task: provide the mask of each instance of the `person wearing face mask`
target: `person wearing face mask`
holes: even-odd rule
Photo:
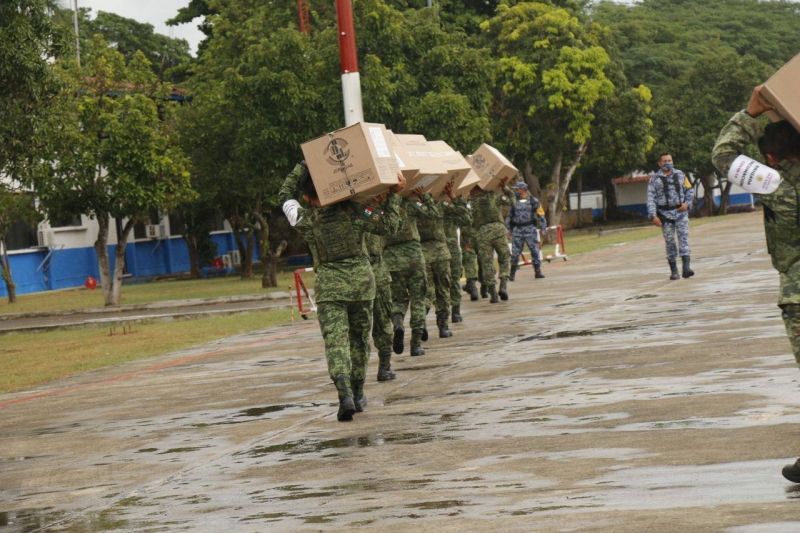
[[[671,272],[670,281],[679,279],[677,264],[678,254],[682,259],[682,276],[687,279],[695,274],[690,265],[689,226],[688,212],[691,208],[694,198],[694,191],[691,184],[682,171],[674,169],[672,156],[668,153],[664,153],[658,158],[659,170],[650,179],[648,185],[647,202],[648,216],[656,226],[661,228],[666,244],[666,253]],[[678,242],[676,246],[676,235]]]
[[[764,128],[755,118],[774,107],[765,104],[760,98],[761,85],[754,89],[746,109],[736,113],[722,129],[712,153],[712,161],[715,167],[726,176],[736,160],[748,145],[756,143],[767,165],[778,171],[780,182],[774,192],[756,195],[763,206],[767,249],[775,269],[779,272],[780,288],[778,302],[796,360],[800,364],[800,214],[800,134],[787,120],[771,123]],[[782,473],[785,478],[795,483],[800,483],[800,458],[794,463],[784,467]]]

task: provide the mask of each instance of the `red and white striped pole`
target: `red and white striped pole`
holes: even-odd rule
[[[344,106],[345,126],[349,126],[358,122],[363,122],[362,100],[360,82],[352,7],[352,0],[335,0],[338,24],[342,87]]]

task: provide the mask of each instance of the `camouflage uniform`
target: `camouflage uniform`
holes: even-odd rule
[[[426,314],[431,307],[435,306],[438,326],[444,321],[445,326],[449,320],[450,310],[450,297],[449,293],[451,284],[450,265],[451,256],[448,249],[444,233],[443,210],[443,202],[434,202],[430,207],[436,211],[436,216],[432,218],[425,218],[418,220],[417,225],[426,265]]]
[[[422,335],[422,331],[425,326],[425,299],[426,295],[425,262],[417,226],[417,218],[436,217],[434,201],[430,194],[424,194],[421,200],[405,198],[400,207],[400,213],[402,224],[400,231],[392,236],[387,237],[383,257],[392,279],[392,309],[393,321],[397,318],[403,320],[410,306],[410,324],[412,331],[412,345],[417,344]]]
[[[304,209],[308,209],[309,205],[304,201],[299,201],[300,196],[299,183],[305,172],[305,162],[297,164],[291,172],[286,177],[278,193],[278,199],[279,203],[283,208],[288,220],[293,227],[297,224],[297,218],[293,219],[287,211],[287,203],[294,202],[297,209],[297,213],[293,213],[293,217],[297,215]],[[319,263],[314,242],[313,234],[303,235],[308,245],[314,268],[318,267]]]
[[[364,233],[389,234],[396,232],[401,223],[399,209],[402,198],[391,194],[381,210],[349,201],[323,207],[310,207],[301,211],[301,215],[295,227],[310,242],[314,243],[318,261],[316,272],[315,291],[320,327],[325,344],[328,367],[331,379],[336,381],[337,376],[349,376],[353,382],[364,382],[369,354],[369,336],[372,323],[372,304],[376,294],[375,278],[366,253],[364,241]]]
[[[515,203],[509,210],[505,220],[505,225],[508,232],[512,234],[511,270],[512,274],[516,271],[520,255],[523,251],[523,246],[526,242],[531,253],[531,260],[536,272],[540,273],[541,266],[540,253],[540,246],[538,237],[537,226],[542,231],[546,232],[547,224],[544,211],[541,207],[537,198],[530,196],[526,198],[518,198]]]
[[[468,280],[472,279],[475,280],[479,279],[478,270],[477,255],[475,249],[474,237],[475,232],[471,222],[460,226],[460,244],[462,256],[462,264],[465,278]]]
[[[491,191],[486,191],[472,197],[471,201],[473,220],[473,227],[476,231],[475,238],[476,250],[480,267],[482,271],[481,283],[491,291],[496,287],[493,251],[497,253],[499,266],[499,276],[502,282],[506,281],[510,274],[510,254],[507,244],[507,236],[502,209],[513,204],[512,196],[507,189],[502,194]]]
[[[796,360],[800,365],[800,221],[797,216],[800,211],[800,163],[793,163],[785,160],[780,162],[778,170],[783,180],[775,192],[765,195],[756,195],[764,208],[764,223],[767,242],[767,250],[771,257],[773,266],[779,272],[780,282],[780,290],[778,302]],[[726,176],[735,158],[742,153],[747,145],[756,143],[763,134],[763,129],[755,119],[744,112],[739,112],[733,116],[722,130],[712,152],[712,159],[715,167]]]
[[[367,234],[365,238],[367,248],[376,283],[376,295],[373,305],[373,320],[372,339],[379,354],[391,354],[392,332],[391,314],[392,315],[391,275],[382,257],[385,239],[379,235]]]
[[[459,198],[455,198],[451,204],[444,204],[444,229],[447,245],[451,256],[450,263],[451,284],[450,289],[450,303],[454,313],[460,314],[461,294],[462,260],[462,254],[458,236],[457,227],[470,225],[472,221],[472,217],[469,209],[466,200]]]
[[[648,184],[647,205],[648,215],[651,219],[658,215],[662,223],[662,233],[665,240],[667,260],[671,263],[677,260],[678,255],[685,258],[691,255],[689,243],[689,221],[688,212],[692,207],[694,196],[694,190],[682,171],[674,169],[668,177],[660,170],[651,177]],[[683,203],[689,204],[687,211],[678,212],[677,208]],[[676,232],[678,239],[678,247],[675,242]]]

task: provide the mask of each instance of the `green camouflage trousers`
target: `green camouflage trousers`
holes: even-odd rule
[[[325,350],[329,373],[332,380],[337,376],[342,375],[349,376],[353,380],[365,380],[369,355],[369,339],[372,322],[372,300],[365,301],[326,301],[317,303],[317,313],[321,331],[325,345]]]
[[[441,260],[426,264],[426,283],[427,287],[426,296],[426,310],[435,305],[437,320],[447,320],[450,316],[450,294],[452,283],[450,267],[450,260]]]
[[[392,313],[392,297],[390,284],[378,284],[376,288],[376,296],[373,305],[373,318],[372,337],[376,348],[379,354],[386,354],[391,352],[393,332],[393,327],[391,319]]]
[[[462,233],[461,251],[462,253],[462,264],[464,275],[467,280],[472,279],[479,279],[477,256],[475,250],[474,243],[470,242]]]
[[[481,284],[490,289],[496,285],[493,251],[497,253],[499,266],[499,277],[507,279],[510,274],[510,252],[508,248],[507,233],[506,227],[501,222],[495,222],[486,224],[478,229],[476,235],[476,244],[478,259],[482,273]]]
[[[448,240],[448,247],[451,255],[450,264],[450,273],[451,277],[450,292],[450,303],[452,307],[460,307],[462,296],[461,282],[462,272],[462,263],[461,250],[457,242]]]
[[[800,365],[800,304],[784,304],[780,306],[782,308],[783,312],[782,316],[793,351],[796,360]]]
[[[392,314],[405,316],[410,306],[410,325],[413,332],[421,333],[425,325],[425,316],[426,282],[424,269],[413,268],[391,272],[392,281],[391,286]]]

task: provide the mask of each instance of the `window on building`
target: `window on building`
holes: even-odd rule
[[[50,217],[50,225],[52,228],[73,227],[83,227],[82,219],[80,215],[66,215],[68,216],[56,217]]]
[[[152,209],[148,215],[149,219],[142,222],[139,222],[134,225],[134,239],[144,239],[148,238],[146,226],[148,225],[159,224],[160,220],[160,215],[157,209]]]
[[[169,218],[170,236],[181,236],[185,234],[186,228],[183,215],[182,213],[174,212],[175,213],[170,213],[168,217]]]
[[[224,231],[225,229],[224,220],[225,222],[225,217],[221,211],[215,211],[214,223],[212,231]]]
[[[37,225],[31,226],[21,219],[10,226],[6,241],[9,251],[32,248],[38,246]]]

